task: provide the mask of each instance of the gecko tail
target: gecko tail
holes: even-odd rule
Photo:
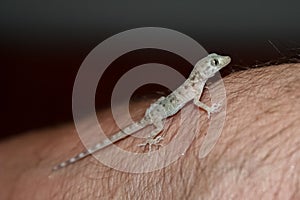
[[[85,151],[79,154],[74,157],[70,158],[70,159],[59,164],[52,168],[52,171],[56,171],[60,169],[70,165],[76,162],[77,161],[82,159],[90,155],[91,153],[89,151]]]
[[[143,128],[150,123],[149,122],[147,119],[146,119],[144,118],[140,121],[135,123],[128,126],[124,129],[113,135],[108,139],[103,140],[101,143],[99,143],[93,147],[73,157],[68,160],[61,163],[52,168],[52,171],[56,171],[62,168],[64,168],[92,154],[97,151],[106,147],[126,137],[139,130]]]
[[[70,159],[59,164],[52,168],[52,171],[56,171],[62,168],[64,168],[86,157],[103,148],[112,144],[112,141],[109,139],[107,139],[103,141],[102,142],[97,144],[91,148],[88,149],[79,154],[74,157],[70,158]],[[119,137],[118,134],[117,137]],[[123,132],[122,134],[124,135]],[[120,133],[119,134],[120,136]]]

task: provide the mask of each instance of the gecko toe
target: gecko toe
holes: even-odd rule
[[[163,137],[161,136],[159,136],[155,138],[150,138],[146,139],[146,141],[144,143],[140,144],[137,145],[140,146],[140,147],[149,145],[149,152],[151,152],[152,148],[153,145],[157,146],[161,146],[163,145],[158,143],[162,140],[163,140]]]

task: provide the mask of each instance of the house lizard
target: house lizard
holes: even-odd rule
[[[53,171],[63,168],[96,152],[140,130],[149,125],[153,125],[155,128],[150,133],[145,142],[138,146],[145,146],[149,145],[149,152],[151,150],[152,145],[160,145],[159,142],[164,138],[158,134],[164,129],[163,120],[175,114],[190,101],[193,100],[194,105],[201,108],[207,112],[209,119],[211,113],[217,112],[221,106],[221,103],[214,104],[210,107],[203,103],[199,100],[202,94],[206,81],[215,75],[215,73],[230,63],[231,59],[229,56],[223,56],[212,53],[198,61],[195,65],[191,73],[185,82],[170,94],[168,96],[159,98],[158,100],[149,106],[145,113],[144,117],[139,121],[135,122],[121,130],[117,133],[97,144],[91,148],[61,163],[53,168]]]

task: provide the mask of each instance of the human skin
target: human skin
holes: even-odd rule
[[[211,152],[204,159],[199,159],[198,155],[201,144],[208,127],[208,120],[205,112],[201,111],[200,123],[203,124],[198,133],[183,156],[173,163],[161,169],[147,173],[131,173],[119,171],[106,166],[92,157],[84,159],[68,167],[55,172],[50,171],[52,167],[62,161],[80,152],[84,149],[73,124],[69,124],[37,131],[29,132],[1,142],[0,147],[0,199],[123,199],[300,199],[300,177],[300,130],[300,64],[286,64],[243,71],[231,74],[223,79],[227,95],[227,102],[226,119],[222,133],[217,143]],[[164,131],[165,139],[162,143],[166,145],[177,132],[179,127],[184,125],[187,130],[197,124],[186,123],[178,124],[179,113],[173,117],[173,125]],[[106,133],[113,133],[118,130],[109,114],[108,110],[100,111],[101,121]],[[117,143],[127,151],[145,152],[135,144],[141,143],[141,139],[131,137]],[[134,119],[140,118],[149,104],[149,100],[131,104]],[[209,105],[209,93],[205,91],[201,100]]]

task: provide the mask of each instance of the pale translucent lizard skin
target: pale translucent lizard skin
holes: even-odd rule
[[[53,170],[57,170],[67,166],[77,161],[126,137],[136,132],[149,125],[153,125],[155,128],[149,135],[145,142],[145,143],[138,145],[143,146],[149,145],[149,149],[151,152],[151,145],[157,145],[163,138],[160,136],[156,136],[164,129],[163,120],[175,114],[188,102],[193,100],[195,105],[203,109],[208,113],[209,118],[211,113],[217,112],[221,104],[214,104],[210,107],[200,102],[200,98],[207,79],[212,77],[222,68],[229,64],[231,60],[229,56],[223,56],[212,53],[197,62],[188,79],[168,96],[160,98],[147,109],[143,118],[139,121],[128,126],[114,135],[91,148],[64,162],[54,167]]]

